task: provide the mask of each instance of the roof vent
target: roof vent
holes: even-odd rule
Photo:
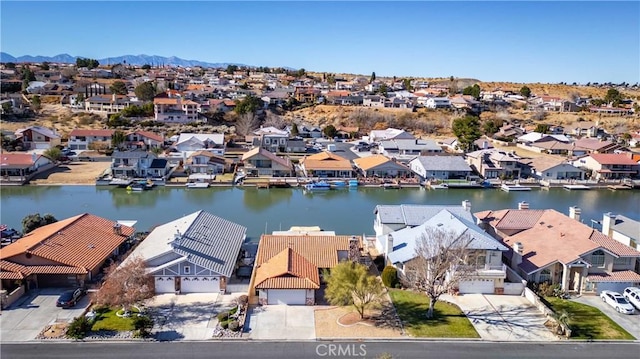
[[[89,244],[88,247],[90,249],[94,249],[95,247],[95,245],[93,244]]]

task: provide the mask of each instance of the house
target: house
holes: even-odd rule
[[[92,146],[93,143],[98,143],[108,148],[112,147],[112,137],[115,130],[103,129],[73,129],[69,134],[67,147],[72,150],[89,150]]]
[[[109,114],[113,114],[121,111],[125,108],[133,104],[133,102],[128,96],[124,95],[118,95],[114,94],[110,95],[103,94],[89,97],[90,98],[85,99],[84,105],[85,111],[93,113]]]
[[[52,161],[43,155],[24,153],[16,153],[0,152],[0,182],[16,182],[23,183],[25,182],[37,173],[54,167],[55,165]]]
[[[445,97],[431,97],[426,100],[424,105],[426,108],[435,109],[445,108],[449,108],[451,107],[451,103],[449,99]]]
[[[260,147],[272,152],[306,152],[306,145],[301,138],[290,138],[289,132],[272,127],[263,127],[253,132],[253,136],[251,136],[251,140],[254,147]]]
[[[158,97],[154,98],[154,112],[156,121],[172,123],[189,123],[199,121],[200,104],[191,100],[182,99],[182,96],[174,96],[170,95],[169,97]]]
[[[585,150],[584,151],[585,154],[600,153],[613,153],[621,147],[618,144],[608,141],[596,138],[582,138],[575,141],[574,144],[577,149]]]
[[[445,149],[449,152],[455,152],[460,153],[464,152],[462,151],[458,148],[459,143],[457,138],[453,137],[451,138],[447,138],[440,140],[436,141],[438,142],[436,143]]]
[[[401,177],[403,178],[412,176],[411,170],[405,165],[379,154],[373,156],[358,158],[353,161],[359,173],[365,177],[380,177],[384,178],[391,177]]]
[[[188,169],[191,174],[208,174],[212,175],[225,173],[229,168],[228,164],[224,157],[217,155],[210,151],[205,150],[201,150],[192,153],[189,157],[184,165],[185,169]]]
[[[300,166],[306,177],[330,177],[347,178],[354,177],[354,171],[350,161],[331,152],[326,151],[309,156],[306,156],[300,160]]]
[[[475,213],[479,225],[511,249],[506,255],[505,262],[523,278],[529,282],[559,284],[562,290],[583,294],[590,293],[598,294],[604,290],[622,291],[626,287],[640,284],[640,274],[633,271],[640,256],[639,252],[580,222],[580,208],[571,207],[569,216],[552,209],[536,210],[521,206],[520,209],[507,209],[495,211],[486,211]]]
[[[598,122],[579,122],[575,125],[571,125],[567,127],[566,131],[570,134],[577,137],[596,137],[602,132],[602,128],[599,126]]]
[[[460,109],[468,109],[474,111],[478,111],[480,108],[480,102],[476,100],[471,96],[463,95],[455,96],[450,98],[450,105],[455,108]]]
[[[384,108],[385,106],[385,102],[386,98],[384,96],[376,95],[370,95],[368,96],[364,96],[363,99],[362,105],[365,107]]]
[[[402,161],[408,161],[420,155],[435,154],[444,153],[443,149],[433,140],[412,139],[390,139],[392,140],[381,141],[379,145],[379,151],[388,157],[392,157]]]
[[[253,296],[258,296],[259,303],[263,305],[285,304],[290,305],[314,305],[316,301],[315,297],[323,295],[320,290],[322,270],[329,270],[337,265],[340,261],[350,259],[350,252],[355,251],[359,257],[362,241],[360,236],[331,235],[261,235],[249,292]]]
[[[403,130],[392,128],[388,128],[384,130],[372,130],[369,134],[369,142],[376,142],[395,139],[415,139],[415,137],[410,133]]]
[[[158,179],[166,179],[170,172],[170,165],[168,160],[164,158],[154,158],[151,162],[147,171],[147,177],[150,177]]]
[[[245,173],[249,175],[280,177],[288,177],[294,175],[294,171],[293,166],[289,158],[284,158],[276,156],[275,154],[261,147],[256,147],[242,155],[242,160],[244,167]]]
[[[295,89],[294,96],[297,101],[303,103],[315,103],[317,99],[320,94],[320,90],[315,89],[311,87],[296,87]]]
[[[196,293],[225,293],[227,289],[227,283],[233,272],[240,257],[241,247],[246,237],[246,228],[205,211],[200,210],[154,228],[126,259],[122,265],[135,258],[143,258],[149,274],[154,277],[156,294],[167,293],[177,294]]]
[[[134,150],[132,151],[117,151],[113,152],[112,157],[111,172],[114,177],[145,178],[153,175],[149,170],[153,161],[158,158],[153,153],[141,150]],[[159,177],[156,170],[156,175],[153,177]]]
[[[466,154],[467,163],[485,179],[504,178],[519,178],[520,176],[522,164],[521,162],[521,158],[514,154],[494,149],[490,149],[486,150],[480,150],[472,152]]]
[[[460,156],[420,156],[410,161],[409,164],[411,171],[419,176],[421,181],[435,179],[439,180],[454,179],[468,179],[472,174],[472,170],[467,162]]]
[[[591,178],[598,180],[603,179],[603,180],[612,179],[633,178],[638,176],[640,165],[626,154],[608,154],[593,154],[576,160],[572,162],[574,166],[588,170],[591,172]]]
[[[560,159],[545,157],[538,157],[532,159],[527,162],[528,168],[528,174],[537,179],[549,181],[550,180],[566,180],[570,179],[575,180],[584,180],[585,171],[576,167],[565,161]]]
[[[152,132],[146,131],[134,131],[126,134],[125,146],[130,149],[142,149],[161,148],[164,144],[164,136]]]
[[[83,286],[85,282],[97,280],[108,260],[124,253],[132,244],[135,228],[88,213],[84,213],[37,228],[15,242],[4,247],[0,253],[0,279],[2,279],[2,287],[11,286],[8,282],[21,281],[30,289],[49,287],[66,287]]]
[[[176,150],[183,153],[188,153],[193,151],[206,150],[210,151],[219,156],[224,156],[225,150],[224,134],[212,133],[199,134],[195,133],[181,133],[177,140],[173,145]]]
[[[15,133],[17,139],[21,140],[23,148],[26,150],[41,149],[48,149],[60,145],[61,141],[61,137],[54,129],[38,126],[31,126],[27,128],[18,130]]]
[[[602,227],[602,233],[625,245],[640,251],[640,221],[634,220],[623,215],[615,215],[609,212],[603,214],[603,218],[601,223]],[[640,273],[640,261],[637,260],[635,272]]]

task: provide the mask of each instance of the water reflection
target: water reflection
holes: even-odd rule
[[[245,208],[254,212],[261,212],[282,202],[290,202],[294,192],[296,189],[277,188],[267,189],[246,188],[242,189],[243,195],[243,201]]]

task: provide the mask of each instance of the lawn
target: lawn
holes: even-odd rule
[[[480,338],[473,326],[464,314],[457,306],[443,302],[437,302],[434,311],[434,318],[428,320],[426,317],[429,305],[427,296],[423,294],[409,291],[391,289],[389,293],[399,316],[403,323],[406,331],[412,336],[417,337],[450,338]]]
[[[110,308],[111,309],[95,311],[97,315],[93,325],[91,329],[93,331],[105,330],[112,331],[130,331],[134,330],[133,320],[133,316],[129,317],[123,318],[116,316],[117,311],[121,310],[121,308],[114,309]]]
[[[571,339],[616,339],[631,340],[636,339],[606,315],[596,308],[588,305],[554,297],[546,297],[545,299],[556,313],[566,311],[570,316],[569,325],[572,331]]]

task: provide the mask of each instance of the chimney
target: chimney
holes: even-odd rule
[[[393,251],[393,246],[394,242],[393,238],[391,234],[388,234],[387,237],[387,246],[385,252],[386,255]]]
[[[571,206],[569,209],[569,217],[575,220],[580,222],[580,218],[581,210],[580,208],[575,206]]]
[[[360,248],[358,238],[354,236],[352,236],[349,240],[349,252],[348,254],[349,260],[355,262],[359,262],[361,254],[360,252]]]
[[[515,242],[513,246],[512,260],[511,261],[512,268],[516,268],[518,265],[522,263],[522,258],[524,250],[523,244],[520,242]]]
[[[518,205],[518,209],[520,210],[524,210],[529,209],[529,203],[525,201],[521,202],[519,202]]]
[[[611,236],[611,228],[612,222],[616,221],[615,220],[615,215],[612,215],[611,212],[606,212],[608,213],[604,213],[602,223],[602,233],[608,236]]]
[[[113,227],[113,233],[117,235],[122,235],[121,224],[116,222]]]
[[[115,103],[117,102],[117,97],[115,93],[113,93],[112,96],[112,102]]]
[[[465,210],[470,212],[471,210],[471,202],[469,200],[466,200],[462,201],[462,206]]]

